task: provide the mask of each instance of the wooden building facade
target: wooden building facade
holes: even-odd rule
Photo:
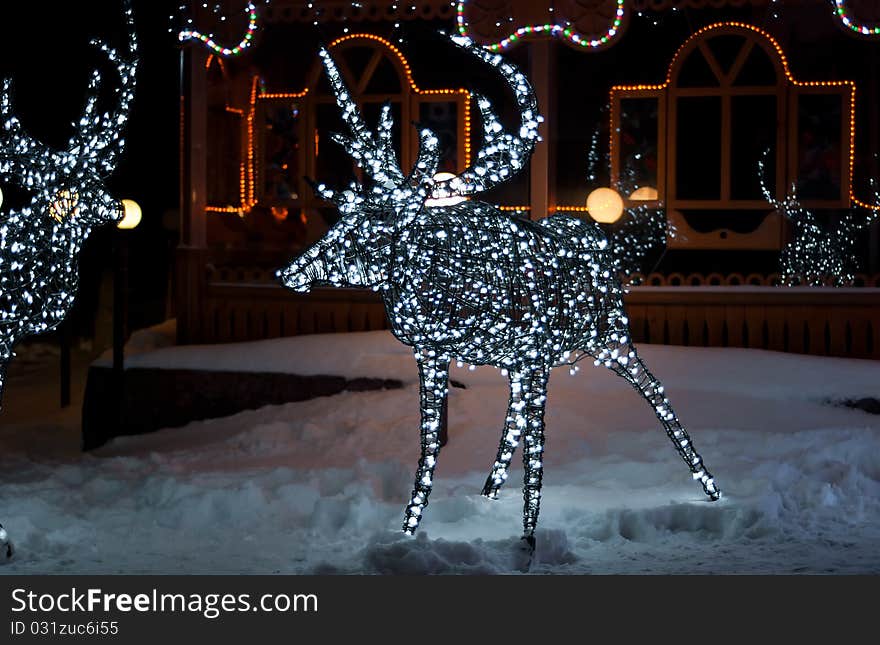
[[[382,306],[373,292],[325,289],[306,296],[284,291],[272,275],[334,222],[334,210],[314,196],[304,177],[342,186],[353,174],[351,160],[327,136],[342,126],[317,58],[318,42],[328,45],[370,123],[382,102],[391,101],[398,129],[396,141],[403,168],[410,167],[417,151],[412,122],[426,123],[440,135],[444,151],[440,169],[454,173],[467,167],[480,124],[471,104],[472,91],[487,92],[499,106],[511,99],[475,70],[467,69],[432,32],[462,29],[481,43],[510,55],[532,79],[546,124],[528,170],[511,185],[489,196],[514,216],[538,218],[557,211],[586,217],[588,147],[597,137],[602,141],[606,183],[618,186],[625,174],[653,190],[646,204],[662,208],[676,233],[627,298],[635,335],[642,341],[697,345],[750,347],[857,357],[880,357],[880,285],[874,277],[880,243],[875,226],[860,239],[861,273],[851,289],[773,287],[775,259],[790,233],[785,220],[763,197],[755,169],[757,158],[766,159],[765,181],[776,198],[783,200],[794,183],[804,203],[831,223],[855,206],[870,214],[869,177],[878,177],[877,72],[880,34],[857,34],[822,0],[573,0],[551,3],[517,1],[309,2],[277,0],[257,8],[259,17],[252,45],[236,56],[224,56],[195,40],[181,48],[181,243],[178,251],[176,295],[179,341],[189,343],[256,339],[300,333],[385,328]],[[212,25],[213,13],[195,8],[193,24],[217,30],[216,41],[237,42],[245,25],[238,19]],[[851,1],[845,7],[861,26],[880,24],[880,9],[870,2]],[[227,0],[229,16],[243,2]],[[814,63],[823,46],[827,63]]]

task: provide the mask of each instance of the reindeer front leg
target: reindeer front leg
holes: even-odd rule
[[[439,435],[441,424],[442,406],[447,394],[449,371],[449,357],[437,356],[433,351],[422,350],[415,353],[420,375],[421,431],[421,454],[411,499],[406,509],[403,527],[404,532],[411,535],[416,531],[433,486],[433,474],[440,448]]]
[[[526,419],[523,413],[525,404],[523,400],[523,373],[510,371],[509,376],[510,393],[507,413],[500,443],[495,461],[481,494],[490,499],[497,499],[499,490],[506,480],[512,458],[519,443],[520,437],[526,426]]]
[[[526,430],[522,455],[524,469],[523,496],[524,500],[523,517],[524,538],[534,550],[535,545],[534,536],[540,508],[543,468],[544,431],[545,427],[544,417],[547,395],[547,387],[550,369],[540,368],[534,370],[529,376],[523,396],[524,412],[526,419]]]
[[[549,369],[538,368],[527,372],[510,372],[510,397],[505,426],[494,466],[484,486],[482,494],[494,500],[508,475],[510,463],[521,436],[524,434],[523,460],[524,470],[523,496],[524,500],[523,517],[524,538],[534,550],[534,533],[539,512],[542,481],[543,464],[542,460],[544,441],[544,416]]]

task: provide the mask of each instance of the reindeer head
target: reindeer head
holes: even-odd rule
[[[57,151],[34,139],[25,133],[18,118],[13,114],[9,80],[4,80],[0,97],[0,173],[11,175],[23,189],[34,192],[29,208],[22,215],[39,214],[49,216],[60,223],[87,229],[100,224],[121,219],[122,213],[121,204],[107,193],[103,181],[115,168],[124,143],[121,133],[127,119],[134,91],[136,65],[136,39],[130,5],[126,1],[124,11],[129,29],[128,50],[125,58],[105,42],[92,41],[107,57],[120,76],[120,85],[116,88],[117,106],[111,111],[97,114],[98,94],[101,79],[97,70],[93,71],[89,79],[87,100],[82,116],[72,124],[74,131],[65,150]]]
[[[483,192],[509,179],[525,165],[538,138],[537,129],[542,119],[538,114],[534,94],[524,75],[498,55],[492,54],[463,37],[451,37],[454,43],[497,69],[514,92],[521,118],[518,135],[506,133],[486,98],[475,96],[483,121],[484,141],[474,164],[459,175],[444,181],[434,181],[439,159],[439,140],[429,128],[419,128],[419,153],[414,167],[408,175],[401,170],[392,143],[393,122],[389,105],[383,106],[375,136],[368,129],[329,52],[322,48],[320,55],[344,121],[349,128],[350,136],[335,134],[332,138],[347,150],[364,173],[366,184],[353,183],[346,191],[335,191],[322,184],[313,186],[319,196],[334,203],[342,216],[325,236],[278,273],[285,286],[297,291],[307,291],[314,285],[381,287],[388,279],[393,240],[427,208],[426,200],[454,197],[465,197]]]

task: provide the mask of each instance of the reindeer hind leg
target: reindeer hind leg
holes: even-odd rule
[[[659,380],[650,372],[633,347],[623,335],[621,343],[595,351],[589,352],[595,359],[597,365],[603,365],[625,379],[650,405],[663,426],[678,453],[687,465],[695,480],[699,480],[706,495],[713,501],[718,500],[722,493],[715,483],[714,478],[705,466],[702,458],[696,450],[690,437],[674,412]]]

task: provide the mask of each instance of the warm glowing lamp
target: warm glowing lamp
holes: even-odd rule
[[[449,196],[440,198],[428,199],[424,202],[426,206],[451,206],[466,201],[466,198],[458,196]],[[435,174],[433,178],[435,182],[447,181],[455,178],[455,174],[448,172],[440,172]]]
[[[629,199],[635,201],[656,201],[659,196],[656,188],[649,186],[644,186],[637,189],[629,195]]]
[[[603,223],[614,223],[621,217],[624,206],[623,201],[618,192],[610,188],[603,188],[594,189],[589,195],[586,202],[586,206],[590,215],[596,222]]]
[[[133,229],[140,223],[142,215],[141,207],[134,201],[129,199],[123,199],[122,202],[124,213],[123,219],[117,224],[117,228],[122,229]]]

